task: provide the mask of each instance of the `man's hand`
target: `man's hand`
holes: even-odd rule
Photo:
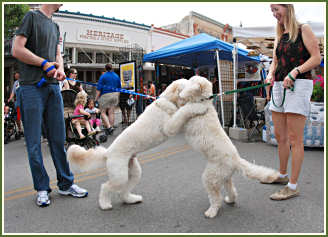
[[[56,78],[55,74],[59,65],[57,62],[47,62],[43,67],[42,69],[45,71],[52,66],[53,66],[55,67],[51,70],[47,72],[47,77],[54,78]]]
[[[59,69],[57,69],[54,75],[54,79],[55,78],[59,81],[63,81],[66,77],[66,76],[65,72]]]

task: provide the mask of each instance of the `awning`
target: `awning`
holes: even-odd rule
[[[150,53],[144,55],[143,61],[146,62],[160,63],[164,64],[177,65],[191,67],[197,67],[207,65],[216,65],[216,50],[219,50],[219,56],[220,60],[227,60],[232,61],[232,55],[233,45],[206,34],[202,33],[193,37],[182,40],[176,43],[172,44]],[[253,57],[247,56],[249,51],[238,48],[238,61],[260,61],[259,57]]]

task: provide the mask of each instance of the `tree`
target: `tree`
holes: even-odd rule
[[[4,33],[5,39],[9,39],[12,38],[17,28],[21,23],[24,16],[29,9],[29,6],[26,4],[4,4]]]

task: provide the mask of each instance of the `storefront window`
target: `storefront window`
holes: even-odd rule
[[[91,58],[92,60],[92,53],[86,52],[79,52],[78,55],[78,63],[92,63]]]
[[[96,63],[107,63],[106,58],[106,56],[102,53],[96,53]]]

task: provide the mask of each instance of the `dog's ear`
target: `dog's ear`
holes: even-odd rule
[[[196,83],[190,83],[190,85],[185,87],[180,93],[179,96],[183,99],[187,99],[193,96],[194,96],[201,91],[200,84]]]
[[[202,97],[207,98],[211,96],[212,96],[212,83],[205,78],[200,76],[193,76],[188,80],[194,83],[199,85],[200,88],[199,93],[200,93]]]
[[[200,82],[201,93],[203,97],[207,98],[211,96],[212,96],[213,92],[212,87],[213,87],[211,82],[209,82],[206,78],[205,81]]]
[[[163,93],[162,91],[161,97],[171,98],[175,93],[176,95],[176,92],[178,88],[178,85],[175,81],[171,83],[164,91]]]

